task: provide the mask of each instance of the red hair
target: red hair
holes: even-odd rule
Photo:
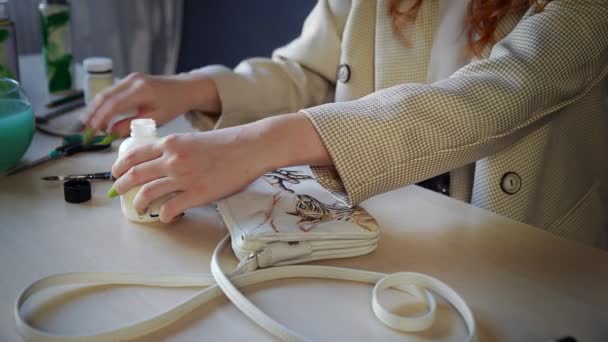
[[[542,11],[543,7],[551,0],[470,0],[468,6],[465,31],[467,36],[469,51],[478,56],[484,48],[489,45],[494,43],[494,33],[501,19],[512,13],[520,13],[532,5],[536,12]],[[393,20],[393,25],[396,32],[401,32],[406,25],[415,21],[423,0],[413,0],[413,4],[407,9],[403,11],[399,10],[401,0],[391,0],[390,13]],[[407,40],[405,44],[410,44]]]

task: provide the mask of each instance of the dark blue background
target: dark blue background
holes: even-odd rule
[[[248,57],[270,56],[272,50],[290,41],[299,35],[304,20],[317,0],[224,0],[218,1],[184,0],[184,11],[182,39],[177,71],[181,72],[186,71],[209,64],[223,64],[233,68],[241,60]]]

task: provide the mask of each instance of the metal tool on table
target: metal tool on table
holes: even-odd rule
[[[80,90],[78,90],[70,93],[60,98],[53,100],[46,104],[46,108],[55,108],[59,107],[68,103],[77,102],[83,102],[84,105],[84,91]]]
[[[43,180],[50,181],[55,181],[78,180],[114,180],[114,179],[110,172],[102,172],[104,173],[81,174],[72,175],[58,176],[48,176],[40,178]]]
[[[43,124],[47,123],[53,119],[66,114],[70,113],[75,110],[85,106],[84,99],[77,99],[77,100],[67,103],[58,108],[48,112],[41,116],[36,116],[36,124]]]
[[[84,152],[91,152],[108,151],[111,147],[111,143],[102,143],[105,137],[97,137],[89,144],[83,144],[81,135],[72,135],[64,138],[64,144],[58,147],[45,156],[31,162],[12,168],[7,171],[6,175],[12,175],[34,167],[52,160],[56,160],[65,157]]]
[[[75,110],[85,106],[84,92],[80,90],[79,91],[75,91],[61,98],[52,101],[46,104],[46,109],[53,109],[41,115],[36,115],[36,124],[45,124],[58,117],[66,114],[70,113]]]

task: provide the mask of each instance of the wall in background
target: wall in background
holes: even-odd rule
[[[41,50],[41,37],[38,13],[37,9],[39,0],[9,0],[9,13],[16,26],[19,52],[21,54],[39,53]]]
[[[113,59],[115,67],[115,75],[120,77],[134,71],[138,71],[159,74],[174,73],[176,68],[182,24],[183,0],[71,0],[72,22],[72,39],[74,54],[77,61],[93,56],[107,56]],[[17,35],[20,54],[41,53],[41,44],[40,21],[38,11],[38,0],[9,0],[10,14],[17,27]]]
[[[315,4],[317,0],[300,0],[296,1],[274,0],[257,0],[253,1],[237,0],[208,1],[192,0],[184,0],[184,9],[182,39],[178,68],[179,72],[186,71],[209,64],[222,64],[232,67],[244,58],[256,56],[269,56],[274,49],[290,41],[299,35],[304,20]]]
[[[255,56],[269,56],[274,49],[288,42],[299,35],[304,20],[317,0],[286,1],[282,0],[229,0],[215,1],[183,0],[183,17],[181,45],[177,69],[178,72],[186,71],[209,64],[222,64],[233,67],[244,58]],[[112,22],[118,18],[124,21],[137,20],[132,11],[141,11],[135,4],[162,3],[166,1],[150,0],[131,1],[117,0],[80,0],[72,1],[73,11],[84,11],[80,17],[90,21],[91,26],[96,25],[104,32],[111,26],[119,26]],[[41,47],[39,21],[37,9],[39,0],[9,0],[11,15],[17,26],[19,50],[21,54],[40,53]],[[79,30],[87,37],[78,41],[89,41],[89,45],[80,47],[76,52],[77,57],[82,58],[95,54],[110,54],[103,46],[110,43],[108,38],[103,42],[92,38],[91,27],[80,20],[76,19],[82,26]],[[124,67],[118,67],[120,75],[133,70],[133,63],[142,63],[136,58],[124,57],[122,52],[113,50],[133,46],[126,41],[136,37],[141,37],[142,32],[128,32],[122,27],[125,44],[112,43],[112,54],[116,59],[131,58]],[[157,39],[146,45],[156,49],[163,46],[176,46],[175,42],[168,44]],[[150,68],[159,74],[162,67],[150,66],[140,66],[136,70],[144,71]],[[130,11],[117,11],[115,7],[119,5],[130,7]],[[91,11],[84,9],[93,5],[97,7]],[[180,3],[170,0],[164,5]],[[146,59],[151,65],[155,61]]]

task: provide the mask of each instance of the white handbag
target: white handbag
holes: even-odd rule
[[[252,253],[257,253],[258,267],[266,267],[301,263],[324,259],[351,257],[369,253],[376,249],[379,237],[379,230],[376,221],[361,207],[350,208],[338,202],[314,180],[308,168],[298,168],[280,169],[267,174],[252,184],[244,191],[218,202],[218,209],[232,237],[232,246],[236,256],[243,261]]]
[[[374,284],[372,300],[372,308],[378,319],[391,328],[407,332],[425,330],[433,324],[437,302],[429,290],[444,297],[462,316],[468,331],[467,341],[473,340],[475,335],[475,321],[471,311],[463,299],[447,285],[425,274],[406,272],[388,274],[352,269],[323,266],[302,265],[290,266],[294,264],[326,259],[350,257],[369,253],[376,249],[380,231],[375,219],[361,207],[351,208],[339,203],[314,180],[308,167],[300,167],[276,170],[265,175],[243,191],[218,202],[218,209],[230,233],[216,246],[211,263],[211,274],[68,273],[50,276],[39,280],[25,288],[16,301],[14,313],[19,333],[28,340],[41,341],[94,341],[125,340],[143,336],[170,324],[209,300],[224,294],[247,316],[276,337],[286,341],[302,341],[306,339],[275,321],[250,302],[240,291],[240,287],[275,279],[308,277],[347,280]],[[118,329],[89,335],[75,336],[57,335],[39,330],[29,324],[21,309],[24,303],[35,293],[51,287],[74,284],[109,285],[135,285],[165,287],[206,287],[193,296],[163,313],[148,319],[126,325]],[[425,314],[412,317],[401,317],[384,308],[378,300],[378,292],[388,288],[394,288],[411,294],[428,308]],[[235,271],[227,275],[218,262],[219,254],[229,241],[240,262]]]

